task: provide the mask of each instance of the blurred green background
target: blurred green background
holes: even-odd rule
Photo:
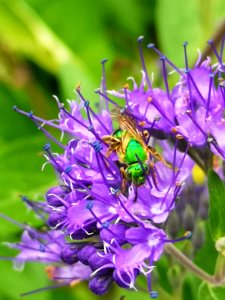
[[[41,154],[42,146],[46,141],[41,132],[37,130],[30,120],[12,111],[12,106],[16,105],[25,110],[33,110],[36,114],[45,118],[56,118],[57,111],[52,95],[58,95],[62,101],[75,98],[74,86],[80,81],[85,97],[92,102],[98,101],[93,89],[100,87],[101,67],[100,61],[104,58],[108,58],[107,69],[107,89],[117,89],[123,86],[128,76],[134,76],[139,83],[141,76],[141,69],[136,40],[139,35],[145,35],[144,49],[148,71],[155,73],[156,83],[161,81],[158,61],[153,52],[146,49],[147,43],[154,42],[160,50],[175,62],[178,67],[184,67],[182,43],[187,40],[190,64],[197,59],[197,48],[204,50],[208,39],[214,36],[225,17],[225,0],[169,0],[58,0],[0,0],[0,168],[0,211],[20,221],[38,225],[39,221],[34,216],[21,202],[18,194],[24,194],[35,199],[42,199],[42,195],[55,181],[54,173],[49,166],[41,173],[41,167],[44,161]],[[0,300],[21,299],[18,294],[50,284],[43,271],[43,266],[36,264],[28,264],[22,273],[13,270],[11,261],[0,261]],[[73,288],[59,289],[28,296],[27,299],[55,300],[60,299],[100,299],[87,290],[85,283]],[[0,241],[15,241],[19,239],[20,229],[0,219]],[[146,293],[129,292],[114,288],[104,299],[119,300],[122,295],[126,295],[127,300],[140,299],[150,299]],[[184,299],[198,299],[194,292],[197,279],[189,276],[180,294]],[[164,284],[163,288],[167,291],[168,271],[162,258],[162,263],[159,267]],[[0,255],[14,255],[13,251],[8,250],[4,245],[0,245]],[[169,298],[162,289],[160,300],[181,299],[175,296]]]

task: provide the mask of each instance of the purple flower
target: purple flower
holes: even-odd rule
[[[200,149],[210,144],[211,149],[215,154],[225,158],[225,146],[223,137],[224,127],[225,91],[224,76],[225,68],[222,62],[223,58],[224,38],[223,40],[220,53],[217,52],[212,41],[209,41],[218,62],[212,66],[210,57],[202,62],[201,54],[194,68],[188,67],[188,60],[186,52],[187,43],[184,43],[185,55],[185,69],[179,69],[152,44],[147,45],[149,49],[153,49],[160,57],[164,82],[166,90],[153,87],[153,82],[151,82],[146,71],[142,50],[140,50],[143,68],[141,85],[139,87],[133,78],[129,78],[133,81],[133,89],[124,89],[120,91],[109,91],[109,93],[126,101],[126,106],[131,109],[133,115],[135,115],[139,123],[143,123],[145,128],[149,128],[154,136],[162,138],[170,137],[182,139],[189,143],[193,148]],[[171,68],[180,75],[180,79],[174,87],[170,91],[168,86],[169,78],[166,68]],[[142,38],[137,41],[141,44]]]
[[[149,46],[161,55],[165,91],[153,85],[148,76],[139,43],[142,65],[142,81],[139,88],[133,79],[133,90],[126,88],[118,92],[108,92],[104,89],[95,91],[105,103],[101,101],[99,111],[95,112],[81,92],[80,87],[77,88],[78,100],[69,101],[68,109],[55,97],[60,112],[58,121],[46,121],[30,113],[24,112],[15,107],[15,110],[29,117],[44,133],[47,137],[61,147],[61,153],[55,153],[49,143],[44,146],[46,161],[51,164],[57,175],[59,184],[49,189],[46,194],[45,201],[37,202],[22,198],[45,223],[48,231],[42,232],[26,227],[21,242],[10,246],[21,251],[14,260],[18,262],[35,261],[51,264],[53,269],[48,269],[50,278],[60,284],[70,285],[81,280],[88,280],[90,289],[96,294],[101,295],[107,292],[114,281],[121,287],[136,289],[136,278],[143,273],[147,278],[150,296],[154,299],[158,293],[151,291],[151,275],[156,261],[160,259],[165,243],[172,243],[190,238],[189,233],[176,240],[171,240],[162,228],[169,216],[176,206],[177,199],[181,196],[186,182],[193,167],[196,152],[201,154],[209,142],[212,151],[223,156],[225,146],[222,138],[224,102],[224,93],[222,84],[218,86],[213,82],[216,77],[221,78],[224,68],[220,61],[214,66],[210,66],[209,61],[198,64],[192,69],[179,70],[153,46]],[[171,92],[168,87],[166,65],[171,65],[182,77]],[[52,126],[69,135],[70,139],[67,145],[57,140],[41,124]],[[122,108],[109,97],[111,93],[118,98],[124,99],[124,104]],[[116,125],[111,116],[119,111],[120,122]],[[132,152],[132,161],[126,160],[128,150]],[[137,177],[142,177],[140,182],[133,180]],[[155,149],[159,147],[160,155]],[[131,168],[134,175],[129,174]],[[126,124],[128,118],[130,123]]]
[[[109,93],[119,98],[125,99],[127,107],[129,107],[133,115],[137,116],[137,120],[141,122],[144,121],[146,127],[156,131],[158,130],[162,130],[166,133],[170,133],[170,129],[173,125],[171,118],[171,111],[173,111],[173,106],[172,102],[168,100],[167,94],[162,90],[158,88],[146,87],[146,73],[142,71],[142,80],[140,86],[138,87],[134,79],[130,78],[133,83],[133,90],[128,89],[119,91],[109,91]]]

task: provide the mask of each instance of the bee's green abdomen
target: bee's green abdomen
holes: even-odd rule
[[[135,162],[137,162],[137,155],[140,160],[140,161],[145,162],[147,158],[147,156],[143,147],[137,140],[133,139],[132,138],[128,144],[126,151],[125,157],[125,161],[127,164],[131,164]]]

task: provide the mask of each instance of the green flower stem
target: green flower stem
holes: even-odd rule
[[[196,275],[196,276],[205,281],[211,284],[216,285],[221,285],[225,283],[225,279],[219,279],[215,276],[214,275],[210,275],[197,266],[190,260],[172,244],[166,244],[164,248],[164,249],[167,253],[173,257],[186,268]]]
[[[225,256],[220,253],[219,253],[216,264],[215,273],[215,277],[219,280],[221,280],[225,278]]]

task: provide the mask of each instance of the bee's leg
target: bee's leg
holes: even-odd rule
[[[149,146],[146,148],[148,148],[148,152],[155,158],[159,161],[163,163],[164,165],[170,168],[172,168],[172,165],[165,160],[162,155],[157,152],[153,147]]]
[[[114,144],[116,144],[121,143],[120,139],[117,138],[111,135],[108,135],[101,137],[102,140],[109,145]]]
[[[102,140],[108,144],[110,144],[110,141],[111,143],[114,139],[115,138],[111,135],[106,135],[100,138],[102,139]]]
[[[152,161],[149,163],[150,170],[153,180],[155,186],[157,187],[158,183],[157,175],[154,164]]]
[[[119,144],[115,142],[115,143],[110,144],[108,149],[105,155],[107,158],[111,155],[111,153],[115,152],[113,151],[117,152],[120,147],[120,145]]]
[[[124,194],[126,190],[127,181],[124,167],[121,167],[120,170],[122,176],[122,180],[121,189],[122,193]]]
[[[102,139],[109,147],[106,153],[105,152],[105,157],[108,158],[113,151],[112,148],[111,144],[112,142],[113,137],[110,135],[105,135],[107,136],[103,136]]]
[[[117,149],[120,144],[120,140],[119,140],[114,137],[110,135],[105,135],[107,136],[103,136],[102,139],[109,147],[105,155],[107,157],[109,157],[113,151],[117,151]]]
[[[114,148],[113,150],[110,146],[109,148],[105,154],[105,157],[108,158],[114,150]]]

